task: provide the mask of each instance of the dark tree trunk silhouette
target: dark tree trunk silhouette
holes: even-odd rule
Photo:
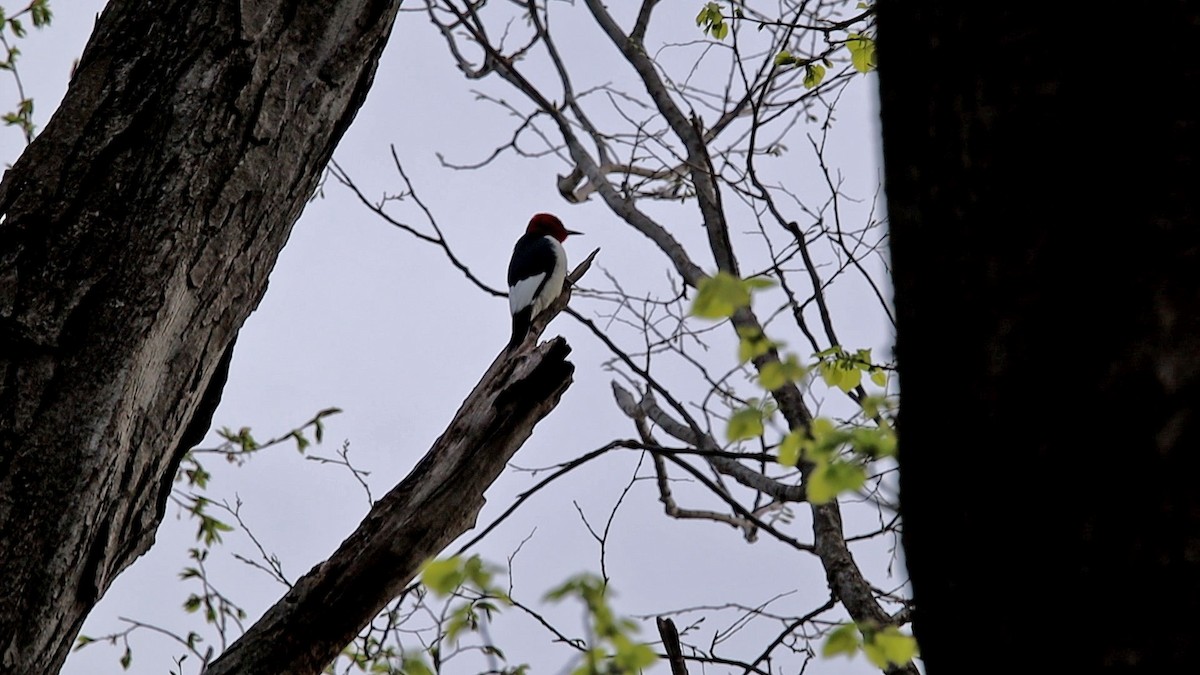
[[[1188,672],[1200,661],[1200,334],[1200,224],[1197,220],[1199,120],[1190,92],[1200,89],[1200,11],[1181,1],[1138,6],[1136,19],[1121,7],[880,1],[878,39],[885,163],[898,317],[898,354],[903,402],[899,426],[905,551],[914,589],[915,627],[929,675],[1010,669],[1014,658],[1028,672],[1090,672],[1135,666],[1157,672]]]
[[[259,2],[112,0],[99,19],[60,109],[0,183],[0,580],[0,673],[57,672],[89,610],[120,572],[152,544],[181,455],[202,437],[218,400],[234,336],[265,290],[267,275],[340,137],[367,93],[399,4],[398,0],[263,0]]]

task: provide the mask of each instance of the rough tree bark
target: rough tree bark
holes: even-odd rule
[[[117,574],[151,546],[180,457],[205,431],[219,396],[233,338],[265,290],[267,275],[331,153],[365,96],[398,8],[399,0],[262,0],[252,3],[233,0],[112,0],[99,18],[59,111],[0,183],[0,580],[0,672],[57,672],[86,614]]]
[[[1190,672],[1200,660],[1200,417],[1200,223],[1197,218],[1200,129],[1196,105],[1184,93],[1200,89],[1200,14],[1193,3],[1174,1],[1139,6],[1135,24],[1117,7],[880,1],[878,31],[884,153],[898,311],[898,358],[903,399],[900,427],[901,493],[906,555],[914,589],[915,627],[929,675],[1011,669],[1014,656],[1026,672],[1095,672],[1135,666],[1150,672]],[[1080,57],[1074,35],[1112,47],[1103,63]]]

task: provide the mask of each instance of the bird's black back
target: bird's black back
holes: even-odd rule
[[[514,254],[517,248],[529,247],[530,256],[524,257],[513,256],[509,266],[507,280],[510,286],[543,270],[536,263],[547,256],[557,257],[557,253],[553,245],[546,235],[533,233],[526,233],[519,239],[514,248]]]

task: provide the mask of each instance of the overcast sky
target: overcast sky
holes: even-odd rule
[[[331,405],[346,411],[327,421],[326,443],[311,452],[330,457],[345,440],[377,499],[403,477],[436,438],[509,336],[507,303],[477,290],[446,262],[441,252],[380,221],[332,180],[301,217],[273,272],[266,297],[241,331],[216,426],[251,427],[260,440],[284,432]],[[479,172],[456,172],[440,167],[435,152],[464,163],[480,160],[511,135],[512,121],[470,92],[474,87],[516,99],[516,95],[497,82],[467,82],[453,66],[443,43],[422,14],[402,13],[368,99],[334,157],[373,197],[402,190],[387,147],[394,144],[419,195],[432,210],[458,254],[485,282],[501,289],[510,250],[532,212],[550,211],[587,236],[567,241],[568,256],[576,262],[597,246],[603,249],[597,262],[637,293],[663,292],[669,264],[651,245],[618,223],[599,202],[568,205],[555,190],[554,175],[567,169],[555,159],[503,160]],[[665,517],[651,482],[634,486],[614,520],[607,561],[619,613],[637,616],[690,606],[768,603],[782,614],[801,614],[828,598],[820,564],[767,538],[747,544],[735,529],[709,522],[679,522]],[[363,491],[344,469],[306,461],[289,445],[268,450],[239,469],[210,458],[211,499],[242,500],[242,517],[293,580],[324,558],[351,532],[370,505]],[[574,504],[600,527],[634,474],[639,454],[613,453],[549,486],[476,550],[500,564],[527,538],[513,564],[514,596],[534,604],[548,589],[580,570],[599,572],[598,549]],[[635,431],[612,403],[606,351],[585,329],[561,315],[547,333],[564,335],[574,348],[575,384],[514,460],[521,467],[542,467],[560,463]],[[181,604],[195,588],[177,578],[194,543],[195,522],[172,507],[159,532],[156,547],[120,576],[86,622],[83,633],[94,637],[126,628],[120,617],[212,636]],[[71,63],[79,55],[102,1],[53,2],[54,25],[22,41],[21,75],[42,128],[63,94]],[[862,199],[860,218],[871,208],[878,182],[874,76],[857,77],[842,97],[828,155],[847,179],[846,191]],[[212,554],[211,579],[250,612],[250,622],[279,597],[284,587],[228,555],[257,556],[252,543],[238,531]],[[490,629],[513,663],[529,662],[541,673],[558,673],[570,655],[530,620],[513,612]],[[850,347],[873,347],[882,359],[890,354],[891,337],[873,301],[837,296],[843,339]],[[583,79],[614,78],[615,51],[564,6],[558,29],[572,35],[571,51],[596,54]],[[169,640],[145,631],[134,634],[132,673],[167,673],[178,650]],[[73,675],[119,672],[119,651],[97,644],[71,656],[64,672]],[[511,470],[491,490],[480,523],[489,523],[536,479]],[[731,640],[762,648],[779,629],[779,623],[758,619]],[[903,582],[901,565],[889,581],[886,554],[860,560],[881,586]],[[861,658],[813,663],[808,673],[870,672]],[[705,645],[739,616],[712,614],[692,635]],[[0,162],[13,162],[25,143],[16,129],[0,129]],[[685,39],[695,39],[697,2],[683,3],[674,22]],[[565,629],[580,635],[580,609],[570,606],[546,609]],[[785,159],[798,170],[812,159],[802,135],[796,136]],[[11,108],[16,97],[10,76],[0,72],[0,105]],[[698,228],[680,228],[681,239],[699,241]],[[418,210],[399,211],[413,224],[422,224]],[[604,309],[577,300],[574,305],[586,313]],[[871,525],[848,519],[850,533]],[[604,278],[594,270],[588,281],[602,287]],[[641,635],[655,640],[652,621]],[[696,256],[710,270],[710,256]]]

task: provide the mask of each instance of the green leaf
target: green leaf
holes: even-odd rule
[[[582,664],[572,672],[572,675],[596,675],[601,672],[599,665],[604,659],[606,653],[602,648],[594,647],[585,652],[582,659]]]
[[[250,427],[242,427],[235,435],[227,429],[222,429],[221,436],[230,441],[239,444],[244,452],[248,452],[258,449],[259,445],[252,435]]]
[[[862,371],[857,369],[850,368],[844,370],[840,381],[837,386],[844,392],[848,392],[855,389],[861,384],[862,376]]]
[[[809,502],[816,504],[823,504],[830,501],[843,491],[856,490],[864,484],[866,479],[865,472],[860,465],[842,461],[820,462],[817,467],[809,476],[807,486],[807,495]]]
[[[761,436],[764,432],[763,415],[762,411],[756,407],[748,407],[737,411],[731,416],[728,422],[726,433],[728,440],[732,442],[754,438]]]
[[[857,350],[853,358],[858,368],[864,370],[869,370],[872,366],[870,365],[872,361],[871,353],[871,349],[867,348]]]
[[[824,504],[836,497],[837,492],[830,482],[827,477],[828,462],[820,462],[809,476],[806,485],[806,495],[809,502],[815,504]]]
[[[567,596],[578,592],[575,580],[570,578],[568,581],[548,591],[543,597],[544,600],[557,602],[567,597]]]
[[[870,371],[870,380],[877,386],[882,387],[886,387],[887,381],[887,374],[881,369],[875,368]]]
[[[749,327],[739,327],[737,331],[739,336],[739,343],[738,354],[740,363],[745,363],[757,357],[767,353],[776,345],[764,335],[760,329]]]
[[[455,610],[446,625],[446,637],[452,643],[456,643],[460,634],[466,631],[475,631],[478,626],[478,617],[470,609],[469,605],[463,605]]]
[[[75,649],[76,651],[89,644],[95,641],[95,639],[85,635],[80,635],[77,639],[77,641]]]
[[[835,362],[821,361],[818,366],[819,373],[827,386],[836,387],[840,379],[841,375],[840,371],[837,367]]]
[[[774,60],[774,62],[777,67],[781,67],[791,65],[797,62],[797,58],[787,51],[785,50],[777,54]]]
[[[878,457],[888,457],[897,455],[897,439],[895,431],[891,427],[877,428],[878,439],[879,438],[876,455]]]
[[[763,365],[759,372],[758,378],[761,386],[765,389],[772,391],[784,386],[789,380],[784,374],[783,369],[783,364],[779,362],[771,362]]]
[[[619,647],[612,664],[622,670],[618,671],[632,673],[651,666],[657,661],[658,657],[654,650],[648,645],[641,643],[632,643],[627,646]]]
[[[896,398],[881,394],[875,394],[863,397],[860,401],[860,405],[865,415],[870,418],[880,416],[884,416],[881,421],[882,425],[889,426],[887,415],[895,413],[897,405]]]
[[[896,451],[896,441],[895,432],[889,427],[861,427],[850,431],[850,441],[857,453],[874,458],[893,456]]]
[[[710,35],[718,40],[722,40],[728,35],[729,27],[721,13],[720,5],[715,2],[710,2],[705,5],[697,16],[696,21],[696,26],[701,26],[704,33]]]
[[[558,601],[572,595],[576,595],[586,600],[590,598],[594,601],[603,597],[605,589],[603,580],[591,574],[584,573],[574,576],[547,592],[543,599],[551,601]]]
[[[857,653],[859,646],[859,632],[856,626],[851,623],[842,625],[832,631],[827,638],[822,648],[822,656],[826,658],[842,655],[852,657]]]
[[[770,391],[776,390],[788,383],[801,379],[807,372],[794,354],[790,354],[781,362],[766,363],[759,371],[759,381],[762,387]]]
[[[822,361],[818,367],[823,379],[828,386],[838,388],[844,392],[848,392],[856,388],[861,382],[862,371],[849,365],[847,361],[840,360],[836,361]]]
[[[318,444],[322,443],[325,429],[324,425],[323,418],[341,413],[342,409],[335,407],[329,407],[318,412],[313,421],[315,439]]]
[[[471,582],[477,589],[488,591],[492,584],[493,572],[483,561],[478,555],[473,555],[466,562],[463,568],[465,578]]]
[[[34,26],[39,28],[49,24],[52,18],[52,13],[48,5],[48,0],[34,0],[29,7]]]
[[[462,568],[461,557],[455,556],[440,560],[433,560],[426,564],[421,574],[421,582],[439,596],[447,596],[454,592],[462,583],[465,577]]]
[[[863,649],[868,659],[877,667],[882,669],[887,668],[889,664],[902,665],[912,660],[918,653],[917,643],[913,637],[902,633],[894,626],[888,626],[883,629],[875,632],[864,642]]]
[[[806,442],[810,442],[802,431],[793,430],[783,439],[779,446],[778,451],[779,455],[778,462],[783,465],[793,467],[797,465]]]
[[[827,469],[827,475],[830,481],[840,492],[858,490],[865,484],[866,476],[864,468],[857,463],[839,461],[830,463]]]
[[[818,417],[810,424],[809,433],[813,439],[820,441],[833,433],[836,429],[834,423],[828,418],[822,417]]]
[[[120,664],[124,670],[128,670],[131,664],[132,656],[131,649],[127,646],[120,660]]]
[[[206,488],[209,479],[212,476],[189,454],[186,461],[190,461],[194,463],[193,468],[183,470],[184,477],[187,479],[189,485],[198,487],[202,489]],[[176,480],[180,480],[177,476]]]
[[[203,507],[203,502],[197,499],[197,505],[193,509],[193,513],[199,516],[201,522],[198,528],[196,538],[203,541],[206,546],[210,546],[216,543],[222,543],[221,532],[228,532],[233,531],[233,527],[215,518],[205,515],[201,512]]]
[[[726,272],[718,272],[716,275],[703,279],[699,283],[696,296],[693,301],[690,313],[700,318],[717,319],[729,318],[738,308],[749,306],[751,298],[749,289],[740,279]]]
[[[489,619],[496,613],[499,611],[497,606],[492,603],[484,601],[480,601],[475,603],[476,610],[483,612]]]
[[[26,32],[23,26],[19,20],[15,18],[8,19],[8,22],[10,27],[15,36],[19,38],[25,38]]]
[[[859,73],[867,73],[876,68],[876,58],[875,43],[872,38],[855,33],[850,33],[846,45],[851,54],[851,60],[854,67]]]
[[[820,85],[825,75],[826,71],[825,67],[819,64],[814,63],[806,66],[805,71],[805,75],[803,81],[804,86],[808,89],[812,89]]]
[[[480,648],[484,654],[494,655],[502,660],[506,660],[504,653],[501,649],[492,645],[484,645]]]
[[[433,671],[425,662],[422,658],[415,656],[410,656],[404,658],[399,671],[404,675],[435,675]]]

